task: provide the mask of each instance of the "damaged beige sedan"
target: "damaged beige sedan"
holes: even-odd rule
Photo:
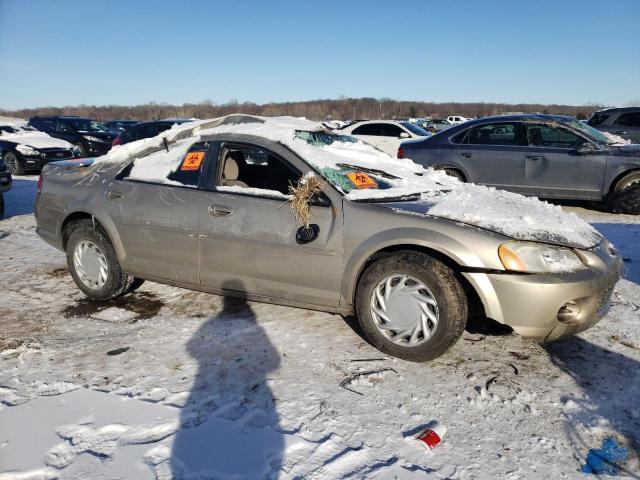
[[[460,338],[470,314],[477,314],[509,326],[522,335],[551,340],[589,328],[606,314],[612,290],[620,275],[621,261],[613,246],[587,223],[555,206],[511,193],[463,183],[405,159],[398,160],[352,137],[333,134],[314,122],[290,118],[268,118],[234,115],[214,120],[191,122],[164,132],[161,136],[117,147],[100,159],[48,164],[43,171],[36,202],[37,231],[44,240],[67,253],[69,270],[77,285],[88,297],[98,300],[124,295],[144,279],[207,292],[344,314],[355,314],[367,339],[381,351],[407,360],[422,361],[440,356]]]

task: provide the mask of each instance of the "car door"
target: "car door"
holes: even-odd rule
[[[287,201],[288,184],[295,185],[300,176],[308,172],[309,168],[289,151],[278,145],[270,144],[268,148],[260,143],[219,142],[215,150],[218,160],[217,164],[210,163],[207,168],[216,169],[207,192],[203,192],[198,208],[201,234],[200,239],[200,280],[203,285],[215,289],[225,289],[227,285],[242,285],[246,292],[255,296],[284,300],[297,303],[338,306],[342,273],[342,212],[337,200],[323,194],[324,203],[311,206],[311,222],[320,228],[316,239],[307,243],[298,243],[295,237],[299,228]],[[236,178],[231,180],[224,177],[227,158],[233,157],[238,167]],[[330,190],[328,195],[338,195]]]
[[[606,155],[589,141],[577,133],[565,127],[555,123],[546,123],[526,122],[526,133],[528,145],[525,152],[525,184],[528,194],[548,198],[589,199],[600,199],[606,170]],[[587,149],[581,154],[579,148],[585,144],[592,144],[593,150],[590,154]]]
[[[381,145],[381,149],[392,156],[396,158],[400,144],[404,141],[408,140],[412,135],[397,125],[389,123],[383,123],[381,126],[381,135],[380,139]],[[410,136],[407,138],[401,138],[402,132]]]
[[[451,163],[462,165],[470,182],[486,185],[517,192],[523,192],[524,174],[524,164],[523,155],[525,147],[523,137],[522,126],[521,122],[495,122],[477,125],[455,136],[453,140],[456,144],[452,151],[455,156]]]
[[[63,120],[57,119],[54,122],[54,128],[53,132],[47,132],[52,136],[66,141],[73,144],[77,142],[79,136],[68,122]]]
[[[163,178],[142,179],[146,176],[154,178],[153,170],[163,166],[164,150],[137,159],[126,167],[107,187],[105,201],[108,215],[116,226],[125,254],[122,266],[131,274],[190,285],[199,285],[199,219],[197,207],[203,193],[197,189],[200,179],[200,170],[209,145],[205,143],[195,143],[173,172],[168,173],[165,183]],[[196,169],[192,163],[185,163],[189,155],[201,158]]]

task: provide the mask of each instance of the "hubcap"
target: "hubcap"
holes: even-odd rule
[[[437,328],[439,319],[439,312],[437,302],[432,293],[426,285],[413,277],[403,274],[393,274],[383,279],[374,289],[371,298],[371,313],[377,328],[383,335],[395,344],[406,347],[414,347],[424,343],[432,337]]]
[[[94,243],[87,240],[83,240],[77,244],[73,256],[74,266],[77,274],[82,283],[89,288],[97,290],[103,287],[107,280],[109,270],[107,260],[100,248]]]

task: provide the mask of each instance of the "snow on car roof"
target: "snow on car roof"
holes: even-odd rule
[[[346,195],[348,199],[356,201],[380,201],[412,196],[422,203],[424,215],[441,217],[491,230],[516,239],[566,244],[581,248],[591,248],[601,242],[601,237],[593,227],[573,213],[564,212],[561,207],[517,194],[479,185],[465,184],[440,172],[424,168],[408,159],[397,159],[362,141],[330,132],[320,123],[293,117],[260,117],[244,115],[232,115],[216,119],[196,121],[174,126],[160,136],[116,147],[99,161],[118,161],[140,155],[140,166],[134,165],[136,178],[151,176],[153,181],[177,168],[189,146],[207,136],[224,133],[254,135],[280,143],[290,148]],[[346,176],[351,171],[362,171],[377,184],[386,188],[345,188],[345,183],[337,182],[331,172]],[[170,153],[157,151],[164,148],[164,137],[170,146]],[[145,152],[155,152],[148,158],[144,158]],[[159,160],[164,157],[161,169]]]

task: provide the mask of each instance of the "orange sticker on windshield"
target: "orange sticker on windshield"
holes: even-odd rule
[[[357,189],[376,188],[378,184],[370,177],[367,174],[359,172],[352,172],[347,174],[347,176],[355,186]]]
[[[193,152],[189,152],[185,158],[182,165],[181,170],[186,171],[195,171],[199,169],[206,153],[202,151],[195,151]]]

